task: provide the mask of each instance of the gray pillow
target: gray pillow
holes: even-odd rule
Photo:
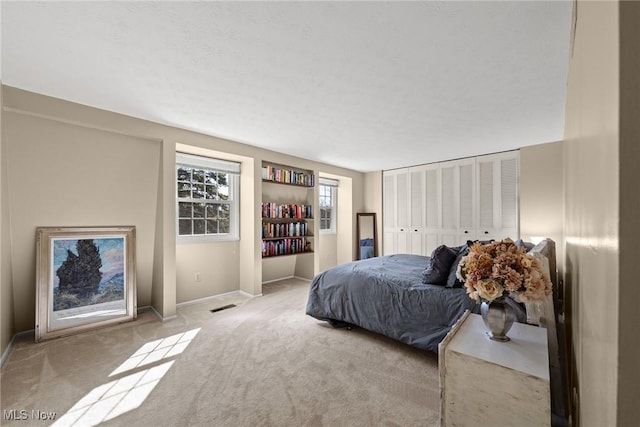
[[[447,278],[452,264],[456,258],[457,254],[457,251],[444,245],[440,245],[431,254],[427,267],[423,272],[423,283],[444,286],[446,285]]]
[[[469,240],[466,244],[461,246],[457,248],[458,250],[457,255],[450,269],[447,280],[446,285],[447,288],[459,288],[464,286],[464,282],[457,279],[456,274],[458,265],[462,258],[468,254],[470,248],[474,243],[478,241],[473,241]],[[487,240],[485,241],[479,241],[483,245],[493,242],[493,240]]]
[[[519,239],[514,242],[516,246],[523,247],[524,247],[527,252],[531,250],[535,246],[534,244],[530,242],[526,242],[521,239]]]
[[[457,248],[458,250],[456,254],[456,257],[450,268],[446,282],[446,288],[459,288],[464,286],[464,282],[457,279],[456,274],[457,269],[458,265],[462,258],[468,254],[469,248],[473,242],[468,241],[467,244],[461,246]]]

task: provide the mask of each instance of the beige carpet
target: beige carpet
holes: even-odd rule
[[[213,300],[180,308],[177,319],[162,324],[151,312],[142,313],[136,321],[87,333],[36,344],[28,337],[18,339],[1,372],[2,425],[51,425],[52,421],[35,419],[56,412],[56,425],[148,426],[428,426],[439,424],[439,401],[437,359],[434,355],[360,329],[335,329],[304,314],[309,283],[291,279],[264,286],[264,297]],[[214,313],[208,310],[235,302],[236,307]]]

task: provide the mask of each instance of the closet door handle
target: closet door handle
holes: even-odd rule
[[[484,234],[489,234],[489,232],[488,231],[484,231]]]
[[[470,233],[466,230],[463,232],[466,234]]]

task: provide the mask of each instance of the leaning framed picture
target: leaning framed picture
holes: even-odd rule
[[[135,271],[135,226],[125,227],[79,227],[73,228],[51,227],[39,227],[36,231],[36,319],[35,336],[36,342],[47,339],[59,337],[103,326],[135,319],[137,310]]]

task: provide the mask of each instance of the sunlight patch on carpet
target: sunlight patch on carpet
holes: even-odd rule
[[[196,328],[183,333],[174,335],[169,337],[151,342],[145,344],[128,359],[112,372],[109,377],[140,367],[168,358],[175,356],[183,352],[201,328]]]
[[[175,359],[158,364],[162,360],[174,357],[182,353],[202,328],[197,328],[162,339],[153,341],[145,344],[110,374],[109,377],[139,369],[134,372],[120,378],[99,386],[90,391],[59,419],[52,425],[56,427],[69,426],[95,426],[101,423],[138,408],[145,400],[175,362]],[[152,364],[156,365],[142,370],[138,368]]]

